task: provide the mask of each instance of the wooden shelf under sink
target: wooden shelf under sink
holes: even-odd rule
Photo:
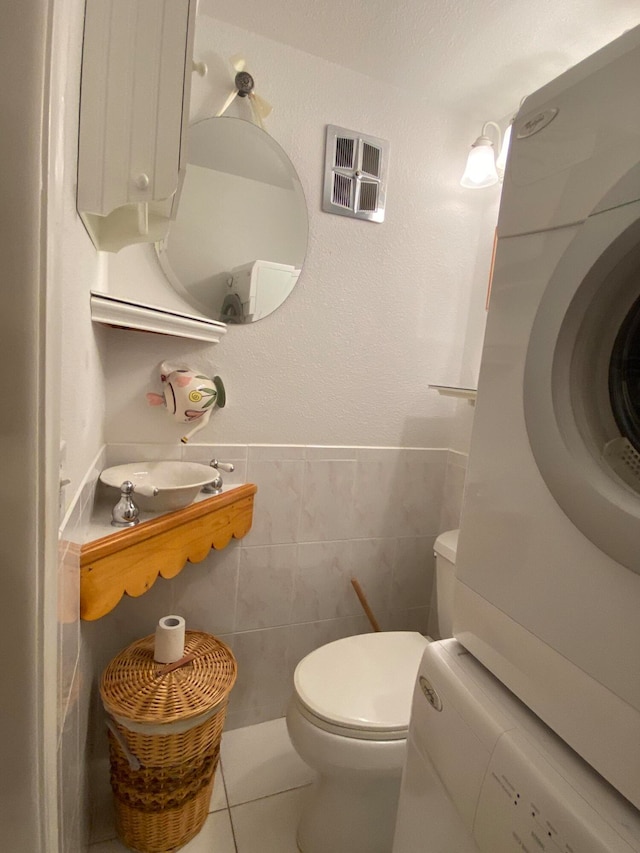
[[[176,577],[188,562],[201,562],[212,548],[221,549],[228,545],[232,537],[239,539],[248,533],[252,525],[254,496],[257,490],[255,484],[246,484],[180,509],[82,545],[80,555],[80,615],[83,620],[96,620],[110,612],[125,594],[135,597],[142,595],[152,586],[159,575],[166,579]]]

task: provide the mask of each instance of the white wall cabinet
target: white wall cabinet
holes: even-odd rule
[[[186,132],[188,126],[196,0],[86,0],[81,91],[77,202],[78,211],[97,249],[115,252],[128,244],[159,241],[166,235],[171,217],[177,203],[186,162]]]

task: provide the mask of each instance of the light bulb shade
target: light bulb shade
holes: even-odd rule
[[[498,156],[496,160],[496,167],[499,172],[504,173],[505,170],[512,132],[513,122],[511,122],[505,132],[501,148]]]
[[[460,182],[464,188],[484,188],[498,183],[499,179],[495,162],[493,145],[487,137],[480,137],[474,144],[469,153],[465,171]]]

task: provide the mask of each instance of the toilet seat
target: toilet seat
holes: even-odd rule
[[[327,720],[315,714],[296,696],[295,707],[299,714],[316,728],[328,733],[355,740],[387,741],[406,741],[409,726],[403,726],[395,730],[380,730],[359,728],[355,726],[349,727]]]
[[[413,689],[418,667],[428,640],[416,632],[380,632],[344,638],[316,649],[304,658],[297,666],[294,676],[296,704],[301,714],[316,727],[341,736],[365,740],[402,740],[407,736]]]

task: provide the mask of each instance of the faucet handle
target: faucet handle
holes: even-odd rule
[[[235,470],[235,466],[231,463],[221,462],[214,458],[210,463],[210,467],[229,473],[233,472]]]
[[[202,491],[208,494],[221,494],[223,487],[223,480],[219,472],[218,475],[209,483],[203,487]],[[231,463],[220,462],[220,461],[214,458],[209,464],[210,466],[218,471],[223,471],[229,473],[233,472],[235,470],[235,466]]]
[[[156,497],[159,493],[159,489],[153,485],[141,483],[133,486],[133,490],[137,493],[147,497]]]

